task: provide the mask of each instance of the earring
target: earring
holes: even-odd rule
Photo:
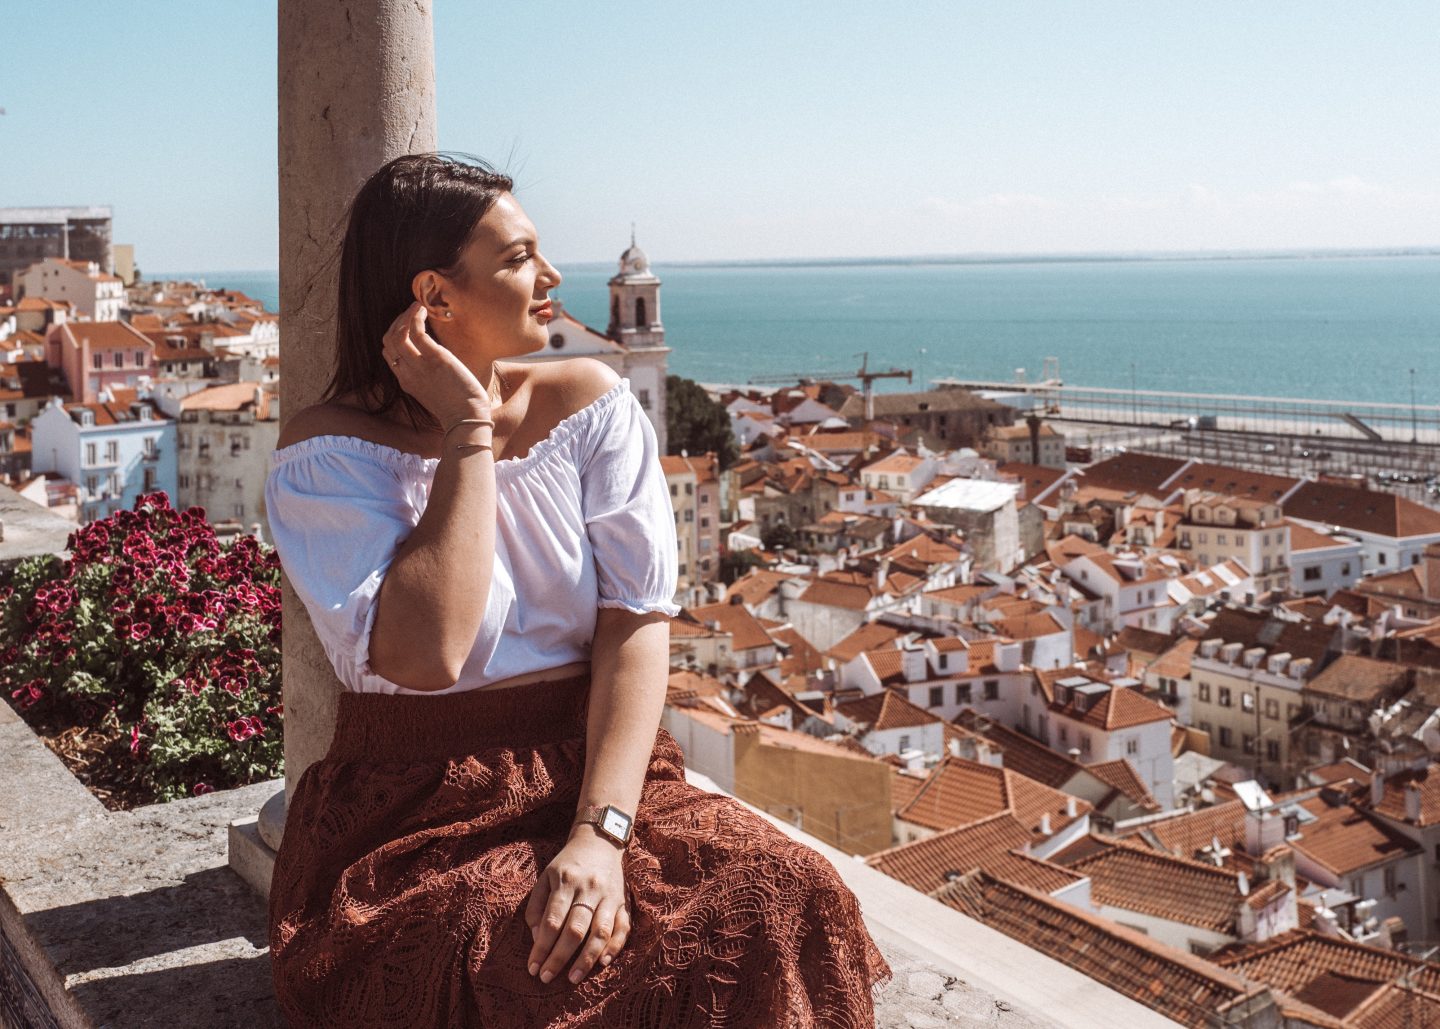
[[[444,318],[448,319],[453,317],[453,312],[447,310],[444,314]]]

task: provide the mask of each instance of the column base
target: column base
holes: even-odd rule
[[[286,795],[283,788],[265,802],[257,814],[231,822],[228,828],[228,865],[263,897],[268,898],[276,857],[283,832],[286,803]]]

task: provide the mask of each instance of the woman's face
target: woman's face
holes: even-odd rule
[[[414,279],[415,296],[429,309],[427,329],[434,338],[471,366],[533,352],[548,345],[547,323],[553,317],[546,295],[563,280],[559,272],[539,254],[536,229],[510,192],[502,192],[477,224],[452,274],[424,271]]]

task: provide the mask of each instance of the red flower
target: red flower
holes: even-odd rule
[[[199,796],[214,792],[214,788],[203,782],[196,782],[193,788],[193,794]]]
[[[140,734],[139,725],[132,726],[131,739],[131,747],[132,755],[138,754],[140,746]]]

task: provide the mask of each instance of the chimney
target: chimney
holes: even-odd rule
[[[1422,804],[1422,795],[1420,787],[1415,782],[1410,782],[1405,785],[1405,807],[1407,820],[1418,824],[1421,818]]]
[[[1039,830],[1041,834],[1048,837],[1052,835],[1052,831],[1049,812],[1042,814],[1040,826]]]
[[[1073,761],[1078,763],[1081,755],[1081,750],[1077,747],[1070,747],[1067,752],[1067,756]]]
[[[1078,807],[1075,796],[1067,796],[1066,801],[1066,815],[1070,818],[1075,818],[1078,813]]]
[[[1372,807],[1378,807],[1383,801],[1385,789],[1385,782],[1383,774],[1377,769],[1372,775],[1372,779],[1370,785],[1370,801]]]
[[[257,418],[263,405],[265,391],[258,383],[253,388],[252,399]]]
[[[1239,893],[1243,896],[1248,896],[1250,890],[1248,876],[1242,871],[1238,873],[1237,886]]]
[[[1440,543],[1431,543],[1424,549],[1421,573],[1424,599],[1431,601],[1440,601]]]
[[[1041,465],[1040,452],[1040,439],[1041,419],[1032,412],[1025,420],[1028,427],[1031,446],[1031,464],[1037,466]]]

